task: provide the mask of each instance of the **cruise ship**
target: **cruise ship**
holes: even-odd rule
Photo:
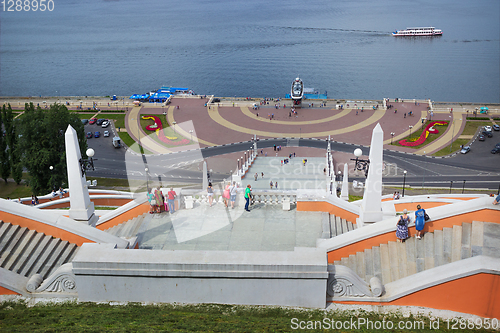
[[[301,79],[297,77],[292,83],[291,88],[291,97],[293,101],[293,105],[300,108],[302,100],[304,92],[304,87],[303,83]]]
[[[442,35],[442,30],[434,28],[435,27],[417,27],[413,28],[408,28],[404,30],[397,30],[391,34],[394,36],[437,36]]]

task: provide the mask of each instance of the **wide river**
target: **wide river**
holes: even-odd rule
[[[437,101],[500,103],[500,0],[379,0],[375,1],[357,0],[189,0],[185,1],[135,0],[52,0],[53,11],[0,11],[0,96],[128,95],[147,92],[163,85],[192,88],[196,93],[220,96],[282,97],[287,93],[294,78],[300,76],[307,87],[318,89],[321,94],[327,91],[329,98],[359,99],[404,98],[430,98]],[[434,26],[444,31],[442,37],[396,38],[391,35],[392,31],[414,26]]]

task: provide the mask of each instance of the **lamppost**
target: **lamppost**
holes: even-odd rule
[[[409,124],[410,134],[409,138],[411,139],[411,131],[413,127],[414,126],[410,125]]]
[[[189,130],[189,132],[191,135],[191,141],[193,141],[193,137],[192,137],[194,130]]]
[[[451,194],[453,182],[451,179],[450,184],[450,192],[449,193]]]
[[[147,168],[145,168],[146,177],[147,181],[147,191],[149,194],[149,169]]]
[[[463,180],[463,183],[462,194],[464,194],[464,191],[466,180]]]
[[[52,180],[53,175],[53,171],[54,167],[52,166],[53,165],[49,166],[49,168],[51,172],[51,177],[52,183],[54,183],[53,178]],[[55,186],[53,185],[53,189],[55,189]],[[500,189],[500,186],[499,187]]]
[[[369,159],[367,160],[363,160],[359,158],[362,154],[362,150],[359,148],[358,148],[354,150],[354,155],[357,157],[354,159],[350,159],[356,162],[355,163],[354,170],[366,171],[365,172],[365,177],[367,177],[370,163]]]
[[[82,176],[83,178],[85,175],[86,171],[93,171],[95,170],[94,165],[94,160],[92,157],[94,156],[95,152],[92,148],[88,148],[86,152],[86,154],[89,158],[90,159],[86,159],[80,158],[79,162],[80,164]]]
[[[175,134],[175,129],[176,121],[172,121],[174,122],[172,123],[173,125],[173,129]]]
[[[404,173],[403,188],[402,197],[404,197],[405,193],[405,185],[407,172],[405,169],[404,172],[402,173]]]
[[[395,132],[392,132],[390,133],[391,137],[391,146],[393,143],[393,138],[395,134]]]

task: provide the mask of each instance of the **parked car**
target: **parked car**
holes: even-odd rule
[[[492,126],[495,131],[500,131],[500,125],[499,125],[496,124]]]
[[[219,103],[220,101],[220,99],[218,98],[214,98],[213,100],[212,98],[212,103]]]
[[[482,134],[489,137],[490,139],[493,135],[493,133],[491,131],[483,131]]]
[[[92,118],[89,120],[89,124],[95,124],[97,120],[96,118]]]
[[[102,123],[102,127],[105,128],[109,126],[110,122],[107,120],[106,120]]]
[[[81,119],[83,125],[84,125],[88,124],[89,120],[87,119]]]
[[[495,148],[500,148],[500,143],[497,143],[495,146]]]
[[[104,131],[103,136],[105,137],[109,137],[110,135],[109,131],[105,130],[107,131]]]
[[[460,152],[461,154],[465,154],[469,152],[470,151],[470,147],[469,146],[464,146],[461,150]]]
[[[94,133],[94,137],[97,138],[101,137],[100,136],[100,132],[98,131],[97,131]]]
[[[107,119],[99,119],[96,121],[96,125],[100,125],[98,126],[102,125],[102,123]]]
[[[484,130],[490,132],[492,131],[492,127],[490,126],[486,126],[485,125]]]
[[[87,132],[86,134],[86,138],[89,139],[93,137],[92,132]]]
[[[485,141],[485,136],[481,134],[478,136],[478,141]]]
[[[491,150],[492,155],[493,154],[500,153],[500,147],[495,147],[495,148]]]

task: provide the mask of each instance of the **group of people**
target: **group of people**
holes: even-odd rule
[[[404,208],[403,213],[398,220],[397,224],[396,236],[399,242],[404,242],[409,236],[408,226],[410,222],[410,218],[408,215],[408,210]],[[419,205],[417,205],[417,209],[415,212],[415,219],[416,239],[421,239],[423,235],[423,230],[425,223],[429,218],[424,209]]]
[[[398,200],[400,199],[400,195],[399,191],[395,191],[397,192],[394,192],[393,196],[393,200]]]
[[[157,213],[161,213],[162,207],[165,212],[170,212],[172,215],[175,211],[175,198],[178,196],[171,186],[169,193],[168,191],[167,196],[167,200],[165,200],[165,197],[159,186],[155,189],[148,190],[147,198],[150,205],[150,209],[149,214]]]

